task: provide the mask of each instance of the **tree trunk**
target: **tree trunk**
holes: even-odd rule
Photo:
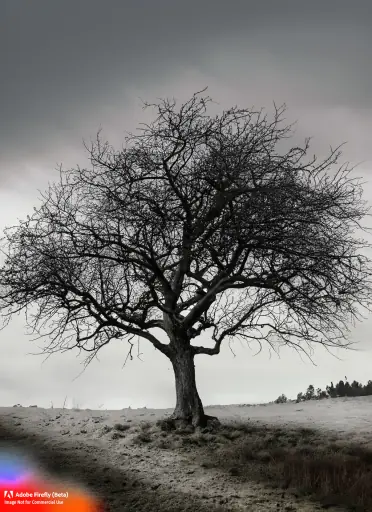
[[[182,350],[178,348],[177,353],[172,356],[171,360],[173,367],[175,376],[176,394],[177,400],[175,409],[172,416],[173,420],[182,420],[186,423],[196,426],[205,426],[206,422],[208,418],[205,414],[196,386],[194,356],[189,347]]]

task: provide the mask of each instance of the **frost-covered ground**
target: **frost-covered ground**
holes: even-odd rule
[[[258,421],[278,425],[296,425],[320,429],[325,432],[332,431],[348,439],[363,443],[372,441],[372,396],[361,397],[329,399],[310,401],[299,403],[292,402],[284,404],[250,405],[233,405],[209,408],[208,411],[213,410],[213,414],[229,419]]]
[[[172,512],[183,511],[253,511],[288,510],[308,512],[321,509],[317,505],[280,488],[274,489],[256,479],[248,482],[221,467],[202,464],[220,448],[222,444],[208,444],[209,435],[211,443],[214,439],[212,434],[203,434],[205,443],[202,447],[196,436],[185,445],[185,438],[174,436],[171,443],[166,436],[155,424],[156,420],[169,416],[172,411],[150,409],[96,410],[41,409],[34,407],[1,407],[0,412],[0,441],[13,447],[17,446],[33,456],[42,471],[55,471],[92,489],[110,504],[110,510],[139,511],[155,510]],[[289,432],[299,427],[308,427],[319,431],[319,440],[341,438],[372,448],[372,397],[358,397],[285,404],[213,406],[206,408],[209,415],[217,416],[226,426],[241,423],[260,427],[277,425]]]

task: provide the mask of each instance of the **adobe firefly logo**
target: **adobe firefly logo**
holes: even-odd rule
[[[14,495],[14,494],[13,490],[4,490],[4,498],[8,498],[12,499]]]

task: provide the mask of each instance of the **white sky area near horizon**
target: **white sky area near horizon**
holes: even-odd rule
[[[40,192],[60,178],[56,167],[62,163],[64,169],[89,165],[82,140],[89,142],[102,126],[102,137],[119,150],[127,131],[135,132],[140,123],[154,120],[154,111],[142,109],[141,99],[154,103],[158,98],[175,97],[180,103],[206,86],[214,102],[208,111],[212,115],[232,106],[264,108],[270,116],[274,103],[287,105],[287,122],[297,121],[295,134],[289,145],[302,144],[306,136],[313,137],[309,154],[324,158],[332,148],[346,141],[341,160],[357,166],[353,175],[363,178],[364,200],[370,202],[372,195],[372,82],[370,60],[372,41],[370,1],[288,2],[216,1],[190,2],[152,1],[70,1],[63,2],[4,0],[0,23],[0,57],[2,64],[0,90],[0,230],[19,223],[39,205]],[[166,408],[175,406],[174,378],[169,361],[145,340],[140,341],[141,361],[135,357],[122,368],[129,348],[123,341],[113,340],[81,375],[83,358],[77,351],[54,355],[44,362],[45,356],[29,355],[42,347],[42,340],[32,342],[33,337],[26,335],[25,315],[21,312],[0,334],[0,404],[7,407],[14,404],[62,407],[65,400],[67,407],[118,409],[128,407]],[[255,356],[259,346],[234,342],[231,347],[224,345],[219,356],[196,356],[197,388],[205,405],[268,402],[283,393],[292,398],[312,384],[317,388],[347,377],[365,383],[372,378],[371,314],[365,313],[366,320],[351,327],[351,340],[358,342],[357,351],[333,351],[333,356],[320,347],[314,349],[313,363],[292,350],[284,349],[270,357],[267,347]],[[362,237],[371,244],[371,235],[363,233]],[[199,340],[208,343],[207,333]],[[371,227],[371,219],[365,219],[364,224]]]

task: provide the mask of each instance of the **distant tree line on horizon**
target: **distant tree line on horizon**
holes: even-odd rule
[[[311,400],[318,400],[330,398],[365,396],[372,395],[372,380],[369,380],[365,386],[355,380],[350,384],[345,376],[345,383],[342,379],[334,386],[332,381],[330,386],[326,386],[326,391],[319,388],[315,389],[313,385],[309,385],[305,393],[300,392],[297,396],[296,403]],[[274,401],[276,403],[285,403],[288,401],[287,396],[283,394]]]

